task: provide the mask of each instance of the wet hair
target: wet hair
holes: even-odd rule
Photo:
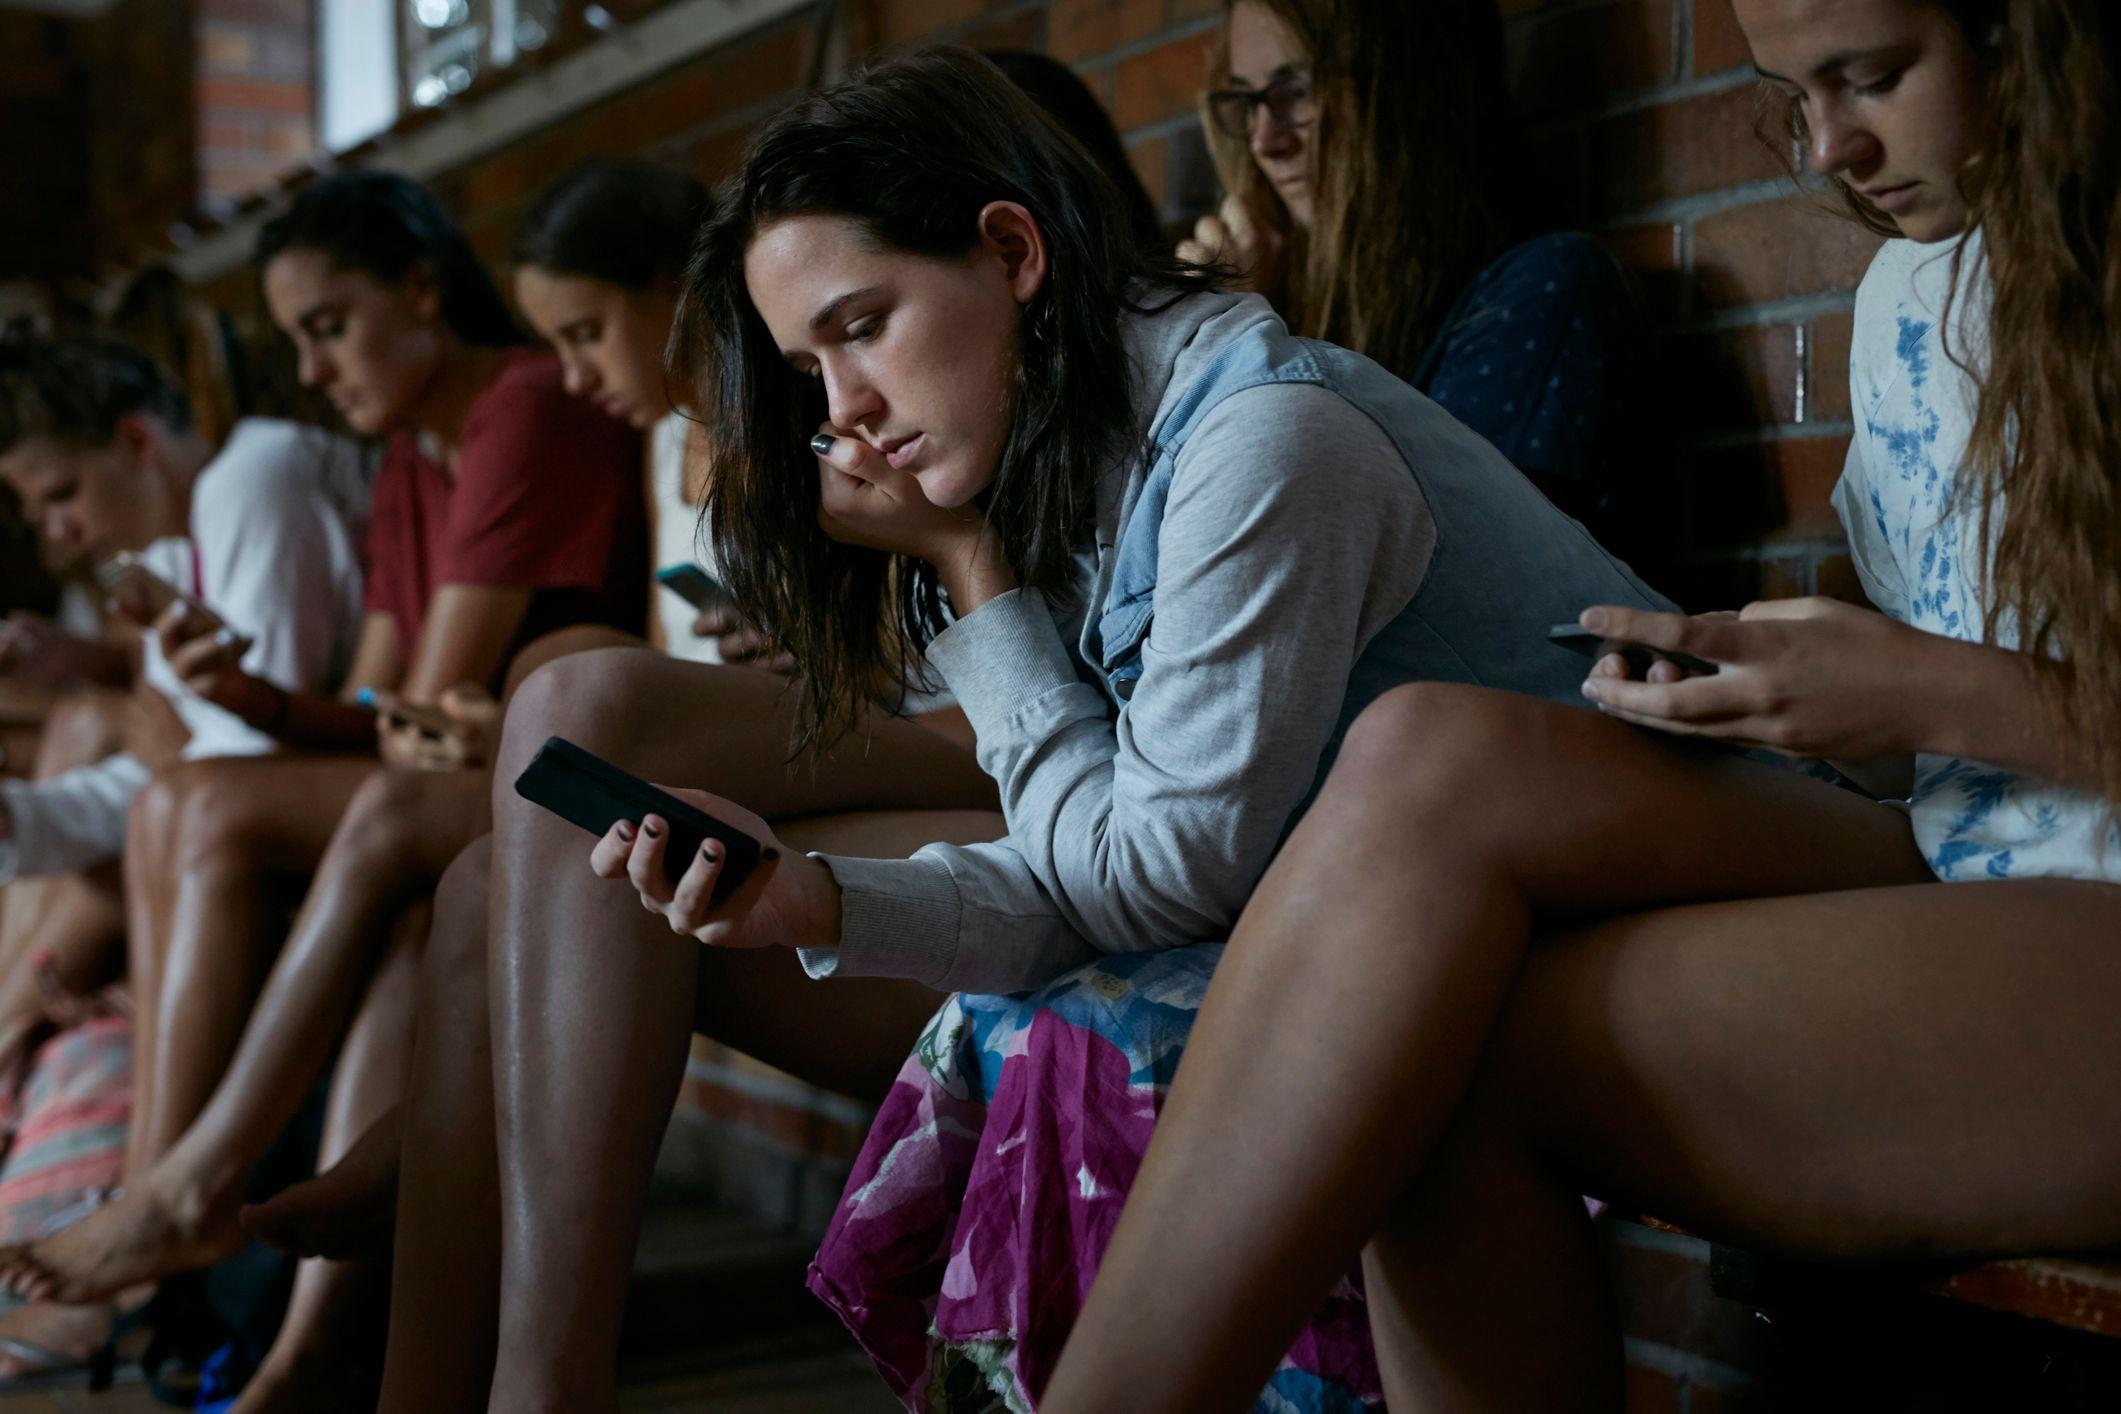
[[[1084,81],[1068,66],[1047,55],[1028,51],[986,51],[984,56],[1039,105],[1060,128],[1079,143],[1111,181],[1126,204],[1131,221],[1144,241],[1159,241],[1164,236],[1155,206],[1126,154],[1125,147],[1109,115]]]
[[[363,272],[386,284],[397,284],[417,269],[424,269],[439,290],[441,317],[461,341],[473,346],[507,347],[528,341],[464,234],[430,190],[407,178],[386,172],[354,171],[328,176],[302,190],[288,209],[260,230],[254,260],[262,268],[280,254],[297,249],[322,252],[338,269]]]
[[[1092,516],[1097,480],[1122,457],[1138,453],[1147,411],[1135,406],[1124,328],[1128,312],[1153,310],[1218,281],[1140,233],[1110,178],[993,64],[966,48],[939,48],[892,59],[795,102],[756,132],[701,236],[681,298],[672,347],[697,371],[696,404],[709,424],[714,475],[706,519],[722,574],[741,608],[795,661],[805,700],[797,724],[797,749],[822,747],[853,726],[867,702],[913,683],[921,651],[947,620],[935,571],[924,562],[829,540],[818,524],[818,465],[807,444],[826,413],[822,387],[790,368],[750,299],[743,263],[754,238],[777,221],[798,216],[843,217],[884,249],[942,261],[963,260],[979,243],[979,213],[995,200],[1020,203],[1040,226],[1050,259],[1046,283],[1019,311],[1006,437],[982,509],[1021,585],[1060,597],[1072,592],[1072,553]]]
[[[36,338],[10,336],[0,340],[0,453],[32,438],[49,438],[79,449],[104,447],[115,439],[119,422],[128,415],[147,415],[179,433],[191,429],[191,414],[186,401],[152,358],[128,345],[107,339],[84,337]]]
[[[706,186],[675,168],[646,160],[594,157],[577,164],[542,191],[518,226],[510,261],[562,274],[597,279],[637,293],[680,279],[693,241],[710,205]]]

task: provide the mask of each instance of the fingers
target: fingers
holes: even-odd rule
[[[1250,251],[1257,243],[1257,223],[1251,211],[1239,197],[1233,194],[1225,197],[1220,208],[1221,221],[1227,232],[1230,246],[1239,251]]]
[[[1205,259],[1198,263],[1213,263],[1224,258],[1233,243],[1230,229],[1220,217],[1211,215],[1199,219],[1194,227],[1193,242],[1205,252]]]
[[[1581,628],[1601,636],[1662,651],[1686,654],[1712,662],[1732,663],[1745,661],[1748,636],[1742,624],[1716,616],[1697,616],[1641,610],[1617,606],[1597,606],[1585,610],[1578,620]]]
[[[633,823],[622,820],[616,822],[597,842],[591,852],[591,869],[599,878],[616,879],[626,875],[628,862],[637,832]]]
[[[705,638],[716,638],[734,632],[742,622],[733,609],[723,604],[699,611],[691,629],[695,636]]]
[[[690,935],[708,923],[714,908],[713,895],[726,861],[726,849],[720,842],[711,838],[702,842],[675,888],[665,915],[673,932]]]
[[[1633,714],[1661,721],[1706,726],[1752,718],[1757,706],[1749,685],[1739,674],[1684,675],[1672,664],[1656,664],[1672,675],[1659,680],[1641,681],[1610,677],[1587,680],[1583,688],[1584,695],[1604,709]]]
[[[627,876],[646,905],[657,911],[667,907],[673,895],[673,889],[664,872],[664,857],[668,842],[668,824],[660,815],[650,814],[642,819],[627,859]]]
[[[823,424],[812,440],[811,447],[823,463],[848,476],[867,481],[874,481],[877,469],[889,468],[867,443],[828,424]]]
[[[1208,247],[1193,239],[1185,239],[1178,245],[1176,253],[1179,260],[1187,264],[1198,266],[1206,266],[1214,263],[1214,256]]]

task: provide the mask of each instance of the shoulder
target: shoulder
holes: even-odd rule
[[[1329,386],[1307,381],[1261,383],[1226,396],[1203,415],[1180,452],[1173,476],[1173,500],[1211,498],[1234,506],[1264,500],[1302,500],[1322,507],[1367,508],[1418,496],[1416,483],[1396,443],[1367,411]]]
[[[1576,309],[1617,310],[1629,307],[1633,293],[1625,272],[1605,246],[1593,237],[1576,231],[1542,235],[1513,246],[1494,259],[1475,276],[1469,291],[1478,304],[1546,305]]]
[[[459,445],[459,475],[481,460],[481,453],[497,449],[510,458],[528,448],[544,450],[560,445],[579,455],[625,457],[631,475],[637,467],[638,433],[591,403],[567,391],[558,359],[546,350],[512,350],[468,412]],[[565,471],[564,458],[546,456],[533,459],[539,465]]]
[[[317,499],[323,492],[322,472],[327,460],[340,450],[341,440],[320,429],[277,419],[245,418],[237,422],[224,446],[201,473],[193,493],[194,525],[208,526],[216,519],[278,514],[294,503]]]

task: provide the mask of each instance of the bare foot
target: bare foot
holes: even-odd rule
[[[338,1162],[315,1178],[289,1187],[267,1201],[244,1207],[238,1217],[244,1230],[269,1245],[300,1256],[343,1260],[365,1256],[388,1257],[392,1247],[401,1141],[399,1115],[394,1109],[364,1133]]]
[[[70,1306],[35,1301],[0,1314],[0,1340],[13,1341],[48,1353],[67,1363],[57,1368],[87,1367],[110,1335],[115,1315],[112,1306],[100,1304]],[[0,1349],[0,1380],[11,1380],[53,1371]]]
[[[211,1265],[234,1252],[243,1241],[232,1203],[216,1208],[160,1192],[153,1175],[60,1233],[37,1242],[0,1249],[0,1284],[27,1300],[76,1304],[104,1300],[134,1286],[174,1274]]]

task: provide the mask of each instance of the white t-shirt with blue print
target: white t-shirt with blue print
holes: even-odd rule
[[[1834,498],[1860,578],[1874,604],[1902,623],[1957,639],[1980,642],[1987,622],[1977,567],[1969,573],[1968,556],[1980,552],[1980,511],[1976,496],[1952,496],[1972,431],[1977,389],[1964,367],[1985,364],[1988,294],[1978,233],[1965,239],[1963,291],[1951,299],[1956,240],[1926,245],[1898,239],[1880,249],[1857,294],[1850,371],[1856,435]],[[1976,761],[1928,754],[1918,756],[1910,812],[1918,846],[1940,880],[2071,877],[2121,882],[2121,834],[2104,800]],[[2007,622],[1999,627],[1998,642],[2014,645],[2016,634]],[[1950,306],[1949,353],[1942,321]]]

